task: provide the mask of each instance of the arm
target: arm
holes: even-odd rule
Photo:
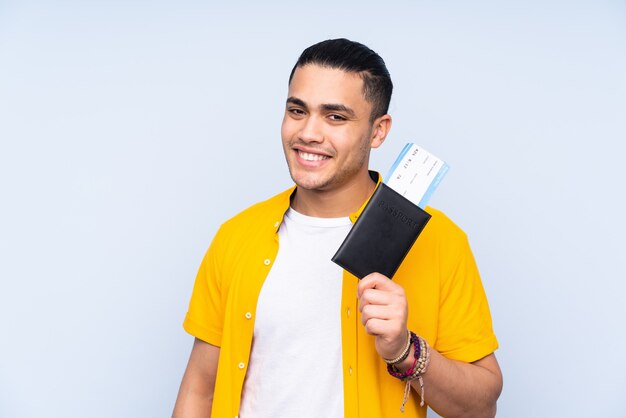
[[[426,390],[425,395],[426,401],[433,410],[442,416],[449,417],[459,416],[468,417],[494,417],[496,413],[496,403],[502,388],[502,375],[496,358],[493,353],[473,363],[467,363],[446,358],[431,348],[430,364],[423,377]],[[411,386],[419,392],[419,384],[414,380]],[[411,364],[402,366],[409,368]]]
[[[502,376],[495,355],[491,354],[473,363],[466,363],[448,359],[431,348],[430,364],[423,376],[425,391],[425,400],[433,410],[445,417],[495,417],[496,403],[502,388]],[[395,358],[405,347],[408,310],[408,304],[403,288],[381,274],[373,273],[362,279],[358,286],[359,308],[362,314],[361,319],[368,333],[376,337],[376,350],[384,358]],[[412,346],[410,356],[398,368],[405,371],[412,365]],[[420,394],[419,385],[415,380],[412,385]]]
[[[190,357],[179,391],[172,418],[210,418],[220,349],[219,347],[211,345],[197,338],[196,337]]]

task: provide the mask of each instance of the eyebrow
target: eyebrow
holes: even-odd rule
[[[343,112],[347,114],[351,117],[355,117],[355,112],[350,108],[342,104],[320,104],[320,109],[324,111],[334,111]],[[302,100],[298,98],[294,97],[289,97],[286,102],[291,103],[304,108],[308,108],[307,104]]]
[[[305,102],[295,97],[288,97],[286,101],[287,103],[291,103],[302,107],[307,108],[307,106]]]

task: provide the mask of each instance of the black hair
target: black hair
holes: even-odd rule
[[[312,64],[359,74],[363,80],[363,91],[365,99],[372,104],[372,113],[370,117],[371,121],[387,113],[392,93],[393,86],[389,72],[382,58],[375,52],[363,44],[341,38],[322,41],[309,47],[302,52],[291,72],[289,79],[290,83],[297,68]]]

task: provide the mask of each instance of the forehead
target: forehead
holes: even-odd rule
[[[293,77],[289,86],[289,97],[297,97],[313,107],[322,104],[344,104],[352,107],[369,106],[364,96],[363,89],[363,81],[360,75],[356,73],[348,72],[338,69],[309,64],[296,69]]]

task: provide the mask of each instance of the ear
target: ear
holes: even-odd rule
[[[388,114],[379,117],[373,122],[373,126],[372,135],[370,143],[371,148],[378,148],[385,140],[387,135],[391,128],[392,122],[392,117]]]

